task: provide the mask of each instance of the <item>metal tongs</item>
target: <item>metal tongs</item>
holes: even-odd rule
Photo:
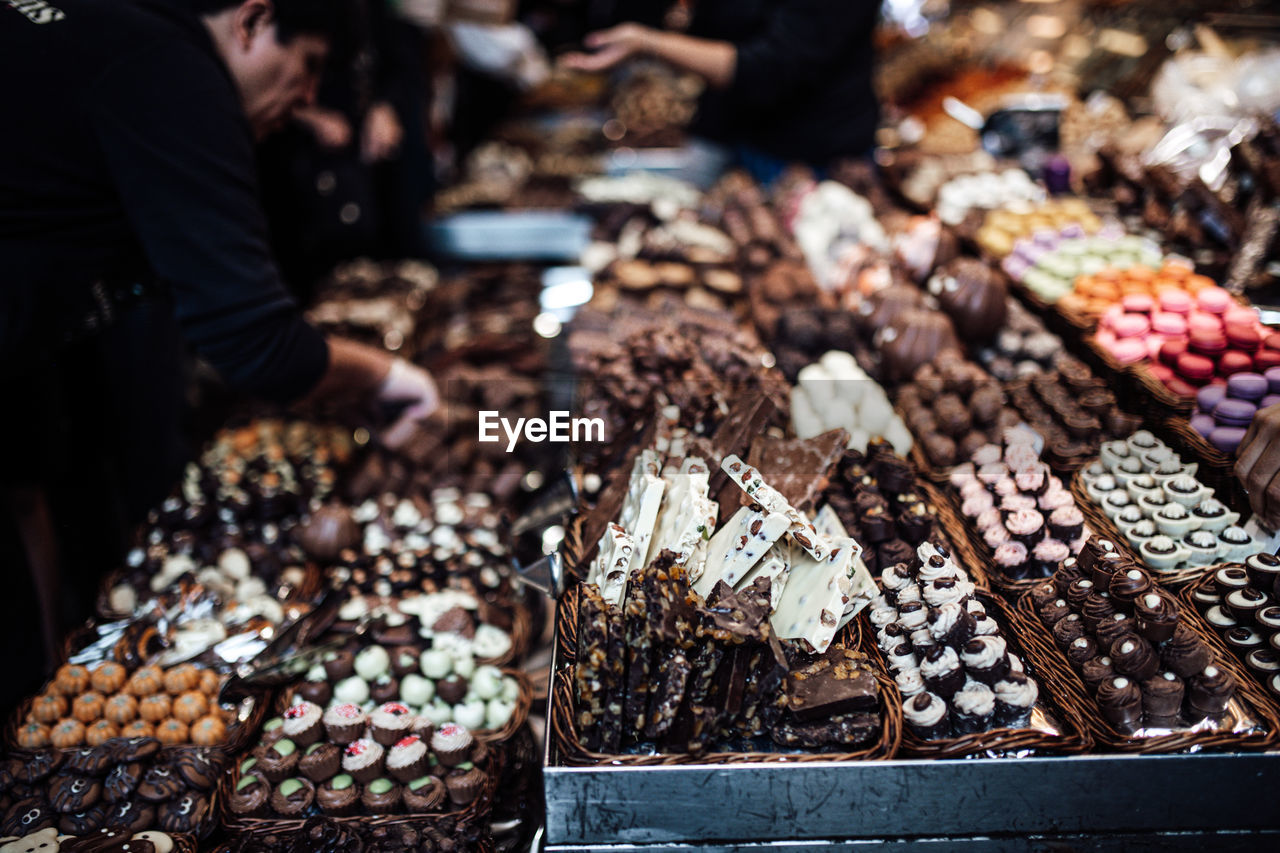
[[[563,540],[565,527],[576,513],[579,502],[579,489],[573,473],[566,470],[540,488],[533,496],[530,508],[510,525],[505,534],[517,580],[553,598],[558,598],[564,591],[563,559],[560,546]]]

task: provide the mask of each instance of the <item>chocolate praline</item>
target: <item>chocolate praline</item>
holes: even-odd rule
[[[1238,566],[1229,566],[1219,569],[1214,576],[1214,583],[1218,594],[1224,598],[1232,592],[1239,589],[1243,589],[1249,586],[1249,578],[1245,568]]]
[[[1051,628],[1064,618],[1070,614],[1071,610],[1066,601],[1059,598],[1050,602],[1039,609],[1038,615],[1042,623]]]
[[[1076,640],[1086,635],[1086,629],[1083,622],[1078,614],[1070,614],[1054,624],[1052,632],[1055,641],[1060,648],[1066,649]]]
[[[1245,588],[1233,591],[1225,596],[1223,605],[1233,618],[1243,625],[1255,624],[1255,615],[1271,603],[1270,597],[1264,593],[1252,588]]]
[[[1265,638],[1252,627],[1242,625],[1229,630],[1223,635],[1226,642],[1238,656],[1243,657],[1253,650],[1262,647],[1266,642]]]

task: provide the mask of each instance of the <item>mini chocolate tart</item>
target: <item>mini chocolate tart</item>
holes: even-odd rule
[[[1253,586],[1262,591],[1271,591],[1280,577],[1280,558],[1268,553],[1260,553],[1249,556],[1245,561],[1245,569],[1251,579]]]
[[[1251,627],[1241,625],[1231,629],[1223,635],[1226,642],[1238,656],[1243,657],[1252,651],[1263,647],[1265,641],[1264,637]]]
[[[1246,656],[1245,663],[1250,669],[1264,679],[1268,679],[1273,675],[1280,672],[1280,654],[1269,648],[1260,648],[1252,651]]]
[[[1203,613],[1211,607],[1221,604],[1222,596],[1217,592],[1215,587],[1201,587],[1194,592],[1192,597],[1199,611]]]
[[[1260,628],[1266,629],[1272,631],[1280,631],[1280,605],[1276,605],[1272,604],[1262,609],[1255,614],[1256,621]]]
[[[1237,566],[1228,566],[1220,569],[1215,573],[1214,581],[1218,594],[1224,598],[1234,591],[1246,588],[1250,585],[1248,574],[1244,568]]]
[[[1268,595],[1250,587],[1233,591],[1224,598],[1223,605],[1240,624],[1254,624],[1256,614],[1272,603]]]
[[[1205,614],[1205,618],[1213,628],[1221,632],[1236,627],[1238,624],[1237,620],[1227,611],[1223,605],[1216,605],[1208,609]]]

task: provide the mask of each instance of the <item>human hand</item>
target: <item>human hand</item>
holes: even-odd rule
[[[584,38],[584,44],[596,52],[592,53],[573,52],[564,55],[558,60],[561,67],[589,72],[599,72],[611,69],[630,57],[644,52],[655,33],[651,28],[632,23],[625,23],[608,29],[591,33]]]
[[[320,107],[309,107],[296,111],[297,118],[305,124],[315,137],[321,146],[331,149],[340,149],[346,147],[352,140],[352,130],[350,124],[340,112]]]
[[[362,137],[362,157],[367,162],[377,162],[388,159],[395,155],[399,148],[403,139],[403,129],[393,108],[387,102],[378,102],[371,107],[364,122]]]
[[[377,391],[377,400],[386,403],[408,403],[395,422],[383,432],[382,442],[392,449],[399,448],[412,437],[421,424],[439,408],[440,398],[437,386],[428,372],[398,357],[393,361],[385,379]]]
[[[1273,531],[1280,527],[1280,405],[1274,405],[1259,411],[1255,416],[1240,446],[1235,469],[1236,475],[1245,488],[1252,508],[1259,522],[1264,526]]]

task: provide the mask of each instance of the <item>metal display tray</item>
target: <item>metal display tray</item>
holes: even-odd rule
[[[471,261],[576,261],[589,242],[593,222],[588,216],[557,211],[466,211],[445,216],[428,222],[426,228],[429,245],[442,256]]]
[[[615,767],[560,766],[552,738],[546,739],[543,775],[546,799],[545,850],[554,851],[677,849],[710,850],[812,851],[818,849],[860,849],[874,840],[895,839],[940,849],[990,850],[1023,849],[1034,839],[1036,849],[1184,849],[1243,850],[1280,848],[1280,815],[1275,792],[1280,790],[1280,753],[1085,756],[785,764]]]

